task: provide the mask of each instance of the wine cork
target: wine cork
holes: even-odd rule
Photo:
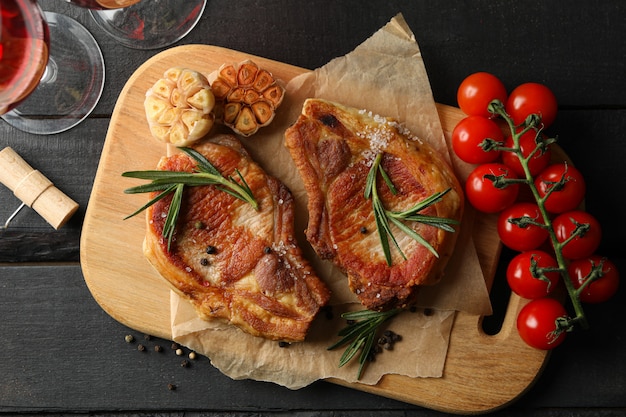
[[[6,147],[0,153],[0,182],[7,186],[14,194],[19,199],[38,213],[54,228],[58,229],[64,225],[78,209],[78,204],[54,186],[52,182],[39,171],[34,169],[27,163],[10,147]]]

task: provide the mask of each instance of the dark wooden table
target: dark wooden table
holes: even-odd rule
[[[0,149],[10,146],[80,204],[80,210],[65,227],[56,232],[30,209],[22,210],[8,230],[0,231],[0,413],[102,414],[226,415],[367,416],[441,415],[433,411],[322,382],[294,392],[268,383],[230,380],[213,368],[205,357],[184,368],[166,340],[150,339],[114,321],[94,302],[84,282],[79,262],[79,242],[81,227],[112,110],[123,84],[139,65],[159,51],[134,51],[117,44],[96,27],[86,11],[57,0],[42,0],[42,8],[66,13],[84,24],[100,43],[106,62],[106,86],[101,100],[92,116],[71,131],[48,137],[25,134],[0,122]],[[626,204],[623,199],[626,153],[626,4],[622,0],[537,2],[451,1],[321,1],[299,2],[283,0],[210,0],[199,25],[181,43],[213,44],[312,69],[350,51],[401,11],[415,34],[422,51],[436,101],[455,106],[455,92],[460,81],[468,74],[483,69],[499,75],[509,88],[526,81],[544,82],[556,92],[562,110],[550,131],[560,137],[560,143],[588,179],[587,207],[605,226],[601,252],[610,257],[626,272],[624,245]],[[588,308],[592,329],[570,335],[566,343],[554,351],[540,380],[516,403],[497,415],[540,416],[610,416],[626,414],[626,323],[623,307],[626,292],[623,285],[617,295],[605,305]],[[20,202],[5,188],[0,186],[0,220],[5,220]],[[491,298],[498,312],[506,302],[505,290],[497,283]],[[138,339],[134,344],[125,343],[127,333]],[[137,342],[147,346],[145,353],[136,350]],[[162,344],[164,352],[156,353],[153,346]]]

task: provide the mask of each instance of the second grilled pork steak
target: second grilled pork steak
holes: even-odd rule
[[[429,145],[407,134],[398,123],[362,111],[319,99],[310,99],[305,102],[299,120],[285,132],[286,145],[302,178],[308,197],[309,221],[306,232],[307,238],[320,257],[331,260],[347,274],[350,287],[365,307],[374,310],[383,310],[406,305],[413,301],[419,286],[436,283],[441,277],[445,265],[453,250],[457,234],[421,223],[404,222],[428,242],[437,253],[438,257],[425,246],[392,225],[391,229],[402,252],[391,246],[392,260],[391,266],[384,255],[377,229],[372,200],[364,195],[368,174],[377,155],[381,155],[380,165],[398,191],[394,195],[378,173],[376,192],[387,210],[403,211],[434,194],[450,189],[441,201],[425,209],[423,214],[460,221],[463,207],[461,187],[448,163]]]
[[[182,297],[188,299],[202,319],[222,319],[253,335],[275,340],[302,341],[318,311],[329,299],[329,291],[302,255],[293,233],[294,207],[292,195],[280,181],[268,175],[253,161],[237,139],[229,135],[220,135],[193,147],[197,151],[204,156],[226,177],[237,177],[235,170],[240,171],[258,203],[258,209],[212,185],[185,187],[179,216],[169,251],[167,239],[162,235],[166,215],[172,200],[171,195],[162,199],[147,209],[147,232],[144,244],[144,253],[148,260]],[[161,159],[158,170],[193,172],[197,162],[183,153]]]

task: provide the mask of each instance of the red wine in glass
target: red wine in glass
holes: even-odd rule
[[[65,131],[81,122],[92,112],[100,98],[104,83],[104,64],[100,48],[89,32],[72,18],[52,12],[42,12],[35,0],[0,0],[0,116],[4,121],[18,129],[35,134],[52,134]]]
[[[156,49],[169,46],[186,36],[195,26],[201,17],[208,0],[69,0],[65,1],[75,5],[91,9],[90,14],[98,25],[113,38],[125,46],[136,49]]]
[[[0,114],[4,114],[21,102],[36,88],[45,71],[49,53],[49,32],[41,11],[34,0],[3,0],[0,9]]]
[[[139,2],[141,0],[65,0],[70,3],[81,7],[88,8],[94,10],[100,10],[122,8],[128,7],[134,4]]]

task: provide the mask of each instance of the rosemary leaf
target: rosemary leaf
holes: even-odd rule
[[[378,153],[373,161],[367,176],[364,193],[364,198],[372,200],[372,206],[376,225],[381,245],[387,264],[392,266],[392,257],[389,241],[390,239],[403,258],[407,259],[391,230],[390,222],[410,237],[426,247],[435,256],[439,256],[437,252],[425,239],[404,222],[417,222],[436,227],[448,232],[456,231],[451,225],[459,224],[457,220],[423,215],[419,212],[441,201],[451,189],[449,188],[441,192],[437,192],[419,202],[407,210],[398,212],[386,210],[382,201],[378,195],[377,188],[377,175],[380,174],[390,191],[395,195],[397,190],[392,181],[381,165],[382,154]]]
[[[376,225],[379,238],[384,255],[388,265],[392,264],[391,263],[391,253],[388,239],[388,235],[387,230],[390,228],[386,222],[386,217],[380,216],[379,211],[376,204],[374,204],[374,209]]]
[[[419,202],[409,209],[405,211],[397,213],[399,216],[404,217],[412,215],[417,213],[432,205],[442,201],[444,195],[448,193],[451,189],[450,187],[442,192],[438,192],[433,194],[425,199]]]
[[[364,344],[364,339],[354,339],[347,349],[343,353],[339,361],[339,367],[342,367],[352,360],[352,359],[358,352]]]
[[[357,376],[358,379],[360,379],[366,363],[370,356],[376,335],[376,331],[373,331],[368,334],[366,338],[359,357],[359,366]]]
[[[180,149],[190,156],[197,162],[197,166],[200,172],[205,172],[216,176],[221,177],[220,173],[204,156],[195,150],[191,148],[186,147],[182,147],[178,149]]]
[[[401,221],[393,217],[389,219],[401,230],[406,234],[427,248],[434,256],[438,258],[439,256],[438,252],[420,235]]]
[[[182,202],[182,198],[184,186],[183,184],[179,184],[175,186],[174,194],[167,214],[163,228],[163,234],[167,239],[168,243],[167,248],[169,253],[175,229]]]
[[[430,225],[444,230],[450,232],[455,232],[455,229],[450,225],[457,225],[460,223],[453,219],[446,219],[434,216],[428,216],[417,214],[410,216],[397,216],[397,214],[393,212],[388,212],[387,215],[394,218],[400,218],[405,220],[417,222]]]
[[[372,194],[372,190],[376,183],[376,176],[378,169],[378,164],[380,160],[380,153],[375,159],[369,171],[366,179],[366,183],[364,191],[364,199],[370,199]]]
[[[378,171],[380,172],[381,176],[385,182],[389,189],[393,195],[396,195],[397,193],[398,192],[391,179],[383,168],[384,167],[380,166],[380,162],[381,158],[377,157],[378,163]],[[377,155],[380,156],[381,154]]]
[[[164,191],[173,186],[176,185],[175,183],[171,184],[166,184],[162,183],[158,184],[150,183],[144,185],[133,187],[123,191],[127,194],[134,194],[151,192],[156,191]]]
[[[157,195],[137,210],[131,214],[125,217],[124,220],[128,219],[140,213],[155,203],[168,195],[175,190],[176,186],[177,185],[172,185],[163,190],[163,192]]]
[[[162,191],[147,203],[124,219],[135,216],[154,204],[169,194],[174,193],[165,221],[162,233],[168,242],[168,252],[170,249],[182,202],[183,191],[185,186],[193,186],[214,185],[218,189],[250,204],[254,209],[258,211],[258,203],[255,198],[252,191],[239,170],[235,170],[240,181],[236,181],[231,175],[226,179],[203,155],[191,148],[179,148],[191,158],[196,161],[196,171],[192,172],[154,170],[122,172],[123,177],[151,180],[150,183],[126,189],[124,193],[131,194]]]
[[[191,173],[179,171],[149,170],[142,171],[130,171],[122,173],[122,177],[127,177],[141,179],[150,180],[169,179],[188,176]]]
[[[361,376],[371,351],[379,329],[382,324],[402,311],[404,311],[400,308],[390,310],[381,312],[368,310],[349,312],[342,314],[342,318],[349,320],[349,324],[339,331],[339,336],[344,336],[338,341],[326,349],[330,350],[347,345],[339,360],[339,368],[350,362],[360,352],[358,359],[359,365],[357,378],[360,379]]]

